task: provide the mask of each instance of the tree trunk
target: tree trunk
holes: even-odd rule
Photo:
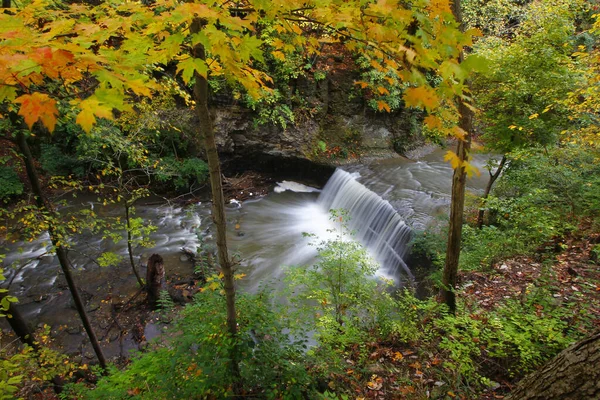
[[[440,291],[440,300],[448,305],[450,312],[454,313],[456,309],[456,305],[455,292],[459,260],[464,208],[464,203],[466,184],[466,174],[465,169],[462,163],[467,160],[471,145],[472,118],[473,114],[471,110],[466,104],[464,99],[458,98],[458,110],[460,114],[459,125],[465,133],[464,140],[459,140],[457,148],[457,155],[461,163],[454,171],[452,181],[451,203],[448,239],[445,264],[443,274],[442,287]],[[453,13],[456,20],[461,24],[461,28],[464,32],[464,25],[462,21],[462,16],[460,0],[454,0],[453,5]],[[459,57],[459,62],[463,62],[464,57],[462,50]]]
[[[222,186],[220,166],[213,127],[208,108],[208,82],[206,78],[195,72],[194,96],[197,114],[199,118],[199,133],[204,139],[205,150],[208,164],[212,198],[212,217],[217,229],[216,238],[218,261],[222,272],[226,299],[227,321],[228,331],[235,342],[237,334],[237,321],[235,303],[235,288],[232,264],[228,254],[226,235],[226,224],[225,207]],[[232,350],[232,373],[235,381],[239,383],[240,377],[237,352],[234,346]],[[206,59],[205,49],[201,44],[197,44],[192,50],[193,57],[204,60]],[[199,33],[202,25],[201,19],[195,19],[190,27],[190,33]],[[234,389],[239,385],[235,384]]]
[[[59,263],[64,274],[75,305],[99,362],[102,369],[107,369],[106,361],[90,322],[83,302],[80,296],[71,273],[70,266],[66,250],[59,241],[56,228],[50,223],[48,231],[51,241],[54,246]],[[23,158],[26,168],[27,175],[35,197],[38,209],[42,212],[56,217],[57,215],[49,201],[45,197],[40,184],[34,161],[25,136],[22,132],[17,133],[17,142]]]
[[[15,304],[11,302],[8,309],[5,313],[6,315],[6,319],[9,324],[14,332],[21,341],[21,342],[30,346],[36,351],[39,349],[34,336],[27,322],[20,313],[18,308]],[[0,302],[4,297],[8,296],[8,292],[0,292]]]
[[[570,346],[536,372],[529,375],[521,381],[506,399],[519,400],[549,400],[558,399],[565,400],[600,399],[600,331]]]
[[[127,245],[130,263],[131,267],[140,287],[142,288],[144,287],[144,283],[139,274],[135,266],[133,256],[132,241],[131,228],[130,215],[130,211],[131,205],[125,200],[125,214],[126,218],[127,238]],[[164,270],[163,273],[164,276]]]
[[[163,258],[157,254],[153,254],[149,259],[147,263],[146,284],[149,304],[154,308],[155,307],[160,296],[160,292],[165,289],[165,274]]]
[[[487,199],[493,185],[499,176],[503,169],[507,160],[506,155],[503,155],[499,165],[493,175],[490,170],[490,178],[486,186],[482,199],[483,200]],[[480,208],[478,213],[477,224],[478,229],[482,229],[485,211],[485,208]]]
[[[2,0],[2,8],[11,8],[11,0]]]

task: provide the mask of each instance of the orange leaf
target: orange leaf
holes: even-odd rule
[[[408,106],[419,107],[423,107],[429,110],[433,110],[435,108],[439,105],[439,100],[436,94],[433,89],[425,87],[417,87],[415,88],[408,88],[404,95],[404,100]]]
[[[425,125],[430,129],[435,130],[433,129],[438,129],[442,128],[442,124],[441,120],[437,117],[433,115],[428,115],[424,120]]]
[[[380,86],[377,88],[377,92],[378,91],[380,95],[388,95],[391,93],[384,87]]]
[[[391,108],[390,107],[387,103],[381,100],[380,100],[377,102],[378,110],[381,111],[385,109],[387,112],[391,112]]]
[[[276,51],[272,51],[272,53],[273,57],[282,61],[285,61],[286,57],[285,57],[284,53],[278,50],[274,50]]]
[[[356,85],[360,85],[361,88],[364,89],[368,87],[370,85],[366,82],[362,81],[355,81],[354,84]]]
[[[41,120],[42,123],[51,133],[54,129],[57,121],[58,111],[55,100],[44,94],[35,91],[33,94],[29,95],[30,94],[23,95],[15,99],[15,103],[21,104],[18,114],[24,117],[25,122],[28,126],[30,130],[35,122]]]

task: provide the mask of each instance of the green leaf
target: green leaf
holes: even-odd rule
[[[177,67],[177,73],[182,72],[182,77],[186,85],[190,81],[195,71],[200,75],[205,78],[207,77],[208,68],[205,61],[201,59],[197,58],[190,58],[180,61]]]
[[[11,86],[1,85],[0,86],[0,103],[4,101],[5,100],[12,101],[16,98],[17,92],[16,88]]]

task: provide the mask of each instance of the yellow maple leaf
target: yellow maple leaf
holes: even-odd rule
[[[440,119],[436,116],[432,115],[428,115],[424,120],[425,125],[430,129],[434,130],[435,129],[439,129],[442,127],[442,123]]]
[[[452,135],[458,139],[462,141],[464,141],[467,134],[467,132],[463,129],[458,126],[454,126],[452,129]]]
[[[451,165],[453,169],[456,169],[461,166],[461,161],[459,157],[453,151],[449,150],[448,150],[445,155],[444,157],[444,161],[450,162]]]
[[[285,61],[286,58],[284,53],[278,50],[276,50],[271,52],[271,53],[273,56],[273,57],[282,61]]]
[[[464,167],[468,177],[473,177],[471,176],[475,175],[479,177],[481,174],[480,170],[476,167],[474,166],[470,163],[466,161],[464,161],[463,164]]]
[[[412,87],[407,89],[404,95],[404,100],[408,106],[416,107],[420,107],[422,106],[428,110],[432,110],[436,108],[439,104],[439,99],[433,89],[421,86],[420,87],[412,88]]]

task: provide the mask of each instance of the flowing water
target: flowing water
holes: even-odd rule
[[[267,196],[240,204],[234,201],[227,205],[228,235],[230,250],[240,256],[240,271],[248,275],[239,283],[243,290],[253,291],[264,281],[280,278],[284,267],[310,263],[316,255],[316,249],[308,243],[312,240],[302,236],[304,232],[313,234],[322,241],[333,237],[336,226],[330,219],[329,209],[348,209],[350,216],[350,228],[356,231],[356,239],[362,242],[381,266],[380,273],[390,278],[403,281],[412,281],[410,265],[406,265],[405,260],[412,229],[423,229],[437,217],[447,213],[452,169],[443,160],[443,151],[434,150],[414,160],[398,158],[338,169],[321,191],[293,182],[282,182]],[[36,324],[67,325],[78,326],[68,290],[53,254],[47,252],[49,245],[48,236],[43,236],[29,243],[0,244],[7,249],[4,265],[16,265],[15,269],[7,269],[6,273],[12,294],[19,297],[23,314]],[[163,205],[137,205],[135,214],[159,227],[152,237],[156,244],[152,249],[135,248],[141,266],[152,253],[159,253],[165,258],[166,275],[188,276],[192,274],[192,265],[181,253],[182,247],[194,251],[199,245],[214,251],[214,237],[209,203],[199,203],[185,208]],[[85,236],[77,238],[69,254],[76,272],[76,278],[92,312],[106,296],[128,299],[138,288],[126,262],[117,267],[101,268],[92,260],[102,252],[113,251],[126,258],[126,244],[124,240],[117,243],[98,237]],[[72,207],[91,207],[101,216],[121,215],[123,210],[113,207],[103,207],[90,201],[80,201]],[[72,351],[82,344],[83,332],[67,332],[67,349]],[[481,191],[487,178],[483,175],[469,180],[470,190]],[[473,163],[481,169],[488,156],[476,156]],[[156,334],[154,326],[148,326],[146,336]]]

